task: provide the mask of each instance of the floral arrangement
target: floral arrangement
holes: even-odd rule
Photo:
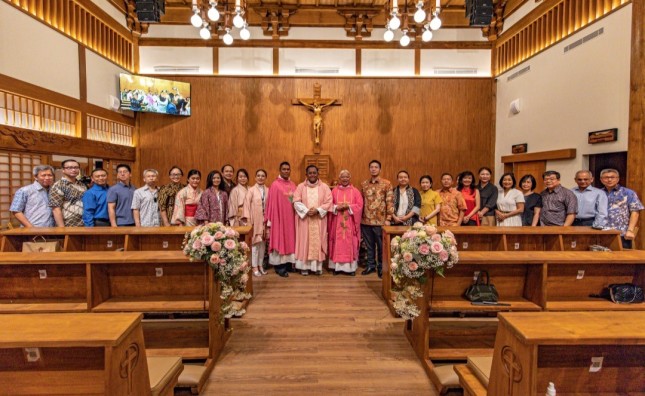
[[[232,228],[225,226],[220,222],[199,226],[187,233],[183,242],[183,253],[192,260],[205,260],[213,270],[216,277],[219,281],[221,286],[221,292],[220,297],[222,301],[220,312],[220,322],[224,322],[224,319],[242,315],[246,312],[239,305],[234,303],[236,299],[248,299],[252,296],[244,291],[249,278],[250,266],[248,260],[249,247],[246,243],[238,241],[239,233]]]
[[[391,242],[392,257],[390,267],[393,280],[395,285],[393,289],[396,293],[394,308],[399,315],[406,319],[412,319],[420,315],[420,310],[416,303],[417,298],[422,297],[423,293],[421,286],[427,280],[425,276],[426,270],[431,269],[438,275],[443,276],[446,268],[450,268],[459,261],[454,234],[448,230],[440,234],[434,226],[425,226],[421,223],[417,222],[401,236],[394,237]]]

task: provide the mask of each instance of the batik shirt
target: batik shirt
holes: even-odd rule
[[[636,212],[644,209],[643,205],[634,191],[622,186],[618,185],[610,191],[608,191],[604,188],[608,198],[608,208],[607,227],[621,231],[621,235],[624,235],[628,229],[631,212]]]
[[[385,221],[390,221],[391,217],[394,213],[393,197],[394,197],[391,183],[387,179],[377,178],[376,182],[369,179],[362,182],[361,187],[364,203],[363,214],[361,224],[376,226],[380,226],[384,225]]]
[[[49,192],[49,206],[53,208],[59,207],[62,211],[65,227],[84,227],[83,216],[83,205],[82,198],[87,189],[85,185],[79,181],[71,182],[65,177],[53,184]]]

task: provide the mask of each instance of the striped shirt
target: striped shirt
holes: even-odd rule
[[[560,226],[564,225],[567,215],[572,214],[576,214],[578,210],[578,201],[575,194],[570,190],[559,185],[552,190],[546,189],[540,194],[542,198],[542,209],[540,213],[540,224],[547,226]]]
[[[19,212],[23,213],[29,222],[35,227],[54,227],[55,223],[51,209],[49,205],[49,195],[47,190],[36,181],[34,183],[20,188],[16,193],[10,207],[10,212]]]

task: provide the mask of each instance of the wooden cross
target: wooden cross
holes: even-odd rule
[[[298,105],[305,106],[310,111],[312,111],[314,116],[313,121],[314,145],[314,154],[320,154],[320,139],[323,127],[322,111],[327,107],[332,106],[337,106],[342,105],[342,101],[338,99],[324,98],[321,97],[321,85],[318,83],[314,83],[314,98],[300,98],[292,99],[292,105]]]

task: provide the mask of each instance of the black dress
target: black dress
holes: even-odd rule
[[[542,208],[542,199],[540,195],[536,193],[532,193],[525,196],[525,202],[524,211],[522,215],[522,226],[531,226],[533,220],[535,208]]]

